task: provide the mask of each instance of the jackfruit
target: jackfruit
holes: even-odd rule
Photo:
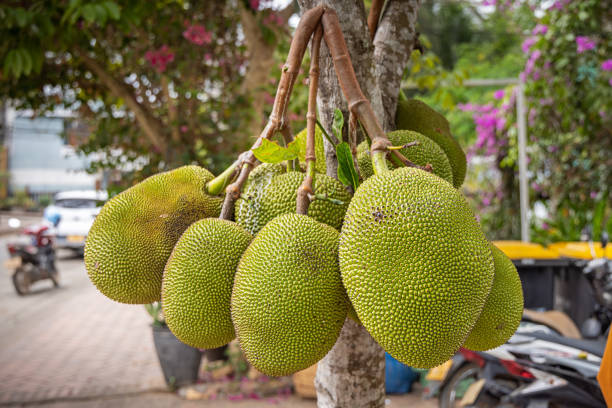
[[[222,203],[222,198],[209,196],[205,189],[206,183],[214,178],[210,172],[197,166],[186,166],[152,176],[112,198],[105,204],[91,227],[86,241],[84,258],[87,271],[90,279],[101,293],[118,302],[136,304],[145,304],[160,300],[162,275],[167,260],[175,244],[185,229],[196,220],[207,217],[215,217],[219,215]]]
[[[323,357],[335,343],[347,315],[348,301],[339,275],[337,254],[338,244],[338,231],[305,215],[287,214],[278,217],[268,223],[253,240],[241,258],[236,274],[231,301],[231,312],[238,339],[248,361],[260,371],[271,376],[287,375],[311,366]]]
[[[241,196],[235,203],[235,219],[238,224],[251,233],[256,234],[264,225],[260,226],[258,221],[261,202],[263,198],[262,192],[270,183],[274,176],[287,172],[285,168],[282,164],[263,163],[252,170],[242,190]]]
[[[379,344],[396,359],[410,366],[421,368],[431,368],[449,359],[464,342],[481,312],[492,285],[494,269],[490,247],[467,202],[453,186],[435,175],[419,169],[404,167],[371,177],[359,186],[348,208],[340,236],[339,257],[342,279],[349,298],[362,324]]]
[[[326,165],[323,141],[323,136],[320,128],[317,125],[315,128],[315,155],[316,159],[315,164],[315,171],[322,174],[326,174]],[[305,128],[296,135],[294,139],[298,142],[300,147],[299,154],[299,160],[304,163],[305,161],[306,147],[307,129]]]
[[[453,184],[457,189],[462,185],[465,178],[466,170],[466,156],[458,142],[452,137],[448,121],[443,116],[421,101],[415,99],[411,99],[406,101],[399,101],[396,112],[396,127],[399,129],[404,129],[416,131],[430,138],[440,146],[447,156],[452,169],[453,177]]]
[[[415,164],[422,166],[429,164],[432,166],[433,173],[452,184],[453,182],[453,174],[448,160],[444,152],[435,142],[423,135],[414,131],[398,130],[387,134],[388,138],[394,146],[399,146],[416,141],[418,145],[407,147],[399,150],[404,156]],[[369,147],[367,141],[363,141],[357,148],[357,157],[359,169],[364,180],[374,174],[371,161]],[[397,168],[391,161],[387,160],[389,168]]]
[[[491,244],[491,248],[495,267],[495,273],[492,288],[481,314],[464,344],[465,348],[477,351],[483,351],[495,348],[503,344],[514,334],[521,320],[523,311],[523,297],[521,281],[517,271],[511,260],[498,248]]]
[[[196,222],[188,227],[176,244],[165,267],[162,284],[162,303],[166,324],[178,339],[192,347],[201,348],[215,348],[229,343],[235,336],[230,313],[230,301],[235,272],[240,258],[252,240],[252,235],[234,222],[213,218],[207,218]]]
[[[268,185],[261,190],[261,197],[257,211],[252,213],[250,217],[240,218],[238,222],[255,235],[270,221],[281,214],[296,213],[297,189],[304,180],[305,174],[297,171],[289,171],[289,172],[274,176]],[[318,173],[315,177],[314,189],[315,193],[324,194],[333,199],[339,200],[344,204],[339,204],[324,200],[316,199],[309,205],[308,215],[339,230],[351,197],[342,184],[338,180]]]

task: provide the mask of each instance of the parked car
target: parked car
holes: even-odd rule
[[[103,204],[108,199],[108,195],[106,191],[85,190],[81,191],[67,191],[57,193],[54,197],[53,203],[44,210],[44,218],[56,226],[54,230],[56,248],[64,248],[71,249],[81,252],[84,250],[85,239],[94,220],[100,211]]]

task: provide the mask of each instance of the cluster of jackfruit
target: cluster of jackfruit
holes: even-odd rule
[[[523,300],[520,280],[511,260],[488,242],[466,200],[457,189],[465,176],[465,155],[450,133],[448,123],[442,116],[418,100],[399,104],[397,122],[404,130],[388,133],[389,140],[411,161],[420,167],[403,167],[389,160],[389,170],[375,174],[367,143],[359,146],[357,159],[363,181],[352,196],[338,180],[316,173],[313,189],[318,197],[310,204],[307,215],[296,214],[296,192],[306,175],[279,164],[262,164],[253,170],[235,207],[234,221],[218,219],[223,198],[209,195],[205,186],[214,176],[198,166],[188,166],[154,176],[109,200],[95,221],[85,245],[85,263],[92,282],[109,298],[126,303],[147,303],[161,299],[167,325],[180,341],[198,348],[217,348],[237,337],[248,361],[262,372],[274,376],[290,374],[316,363],[334,346],[347,316],[360,323],[389,354],[411,366],[425,368],[436,366],[451,357],[462,346],[478,351],[501,346],[516,330],[522,314]]]

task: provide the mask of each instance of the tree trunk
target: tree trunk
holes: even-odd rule
[[[393,130],[396,105],[402,75],[414,41],[416,17],[419,0],[388,0],[379,22],[378,29],[372,42],[369,32],[363,0],[297,0],[303,12],[323,2],[336,10],[339,18],[358,81],[385,131]],[[315,381],[319,408],[338,408],[383,407],[385,396],[385,374],[384,351],[372,338],[363,326],[347,319],[336,344],[323,360],[319,362]],[[348,108],[338,83],[327,46],[323,43],[321,50],[319,88],[317,100],[319,119],[330,135],[335,107],[341,109],[348,123]],[[324,140],[328,176],[337,177],[337,161],[334,147]]]

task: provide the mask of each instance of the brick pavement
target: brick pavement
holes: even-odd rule
[[[81,259],[69,259],[58,262],[63,288],[56,290],[43,290],[26,297],[18,297],[9,285],[7,273],[2,273],[0,310],[5,321],[0,327],[0,404],[103,396],[166,389],[154,349],[148,315],[142,306],[120,304],[103,297],[89,282]],[[45,288],[46,282],[40,282],[38,287]]]

